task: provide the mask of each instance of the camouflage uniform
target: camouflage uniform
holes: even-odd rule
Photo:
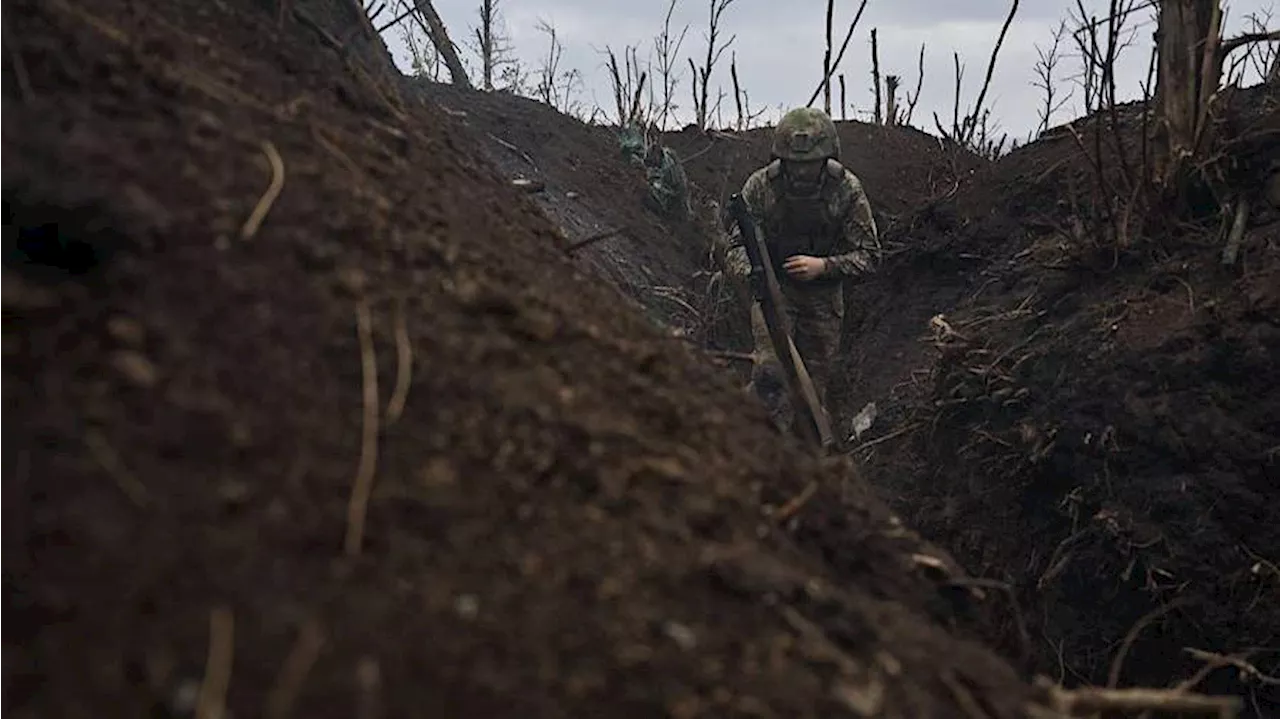
[[[839,146],[833,121],[822,111],[804,108],[786,114],[775,132],[773,160],[748,178],[741,193],[769,250],[792,327],[792,338],[812,377],[820,398],[826,403],[831,369],[839,343],[843,312],[842,286],[846,280],[873,272],[881,250],[872,211],[859,179],[838,162]],[[788,257],[803,255],[824,259],[824,268],[818,277],[807,281],[791,278],[783,266]],[[730,227],[730,246],[724,258],[730,274],[744,279],[751,269],[736,226]],[[760,310],[751,306],[753,337],[763,365],[777,365]],[[823,163],[816,182],[800,183],[788,179],[787,166],[790,161]]]
[[[686,218],[690,213],[690,200],[687,177],[682,164],[674,151],[657,143],[651,143],[639,128],[629,124],[619,132],[619,142],[624,155],[631,163],[644,169],[650,189],[648,203],[654,210],[673,218]]]

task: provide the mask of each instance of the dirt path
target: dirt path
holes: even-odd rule
[[[477,151],[456,120],[433,108],[399,109],[393,92],[357,81],[308,29],[252,2],[20,0],[6,5],[4,149],[5,254],[4,291],[6,707],[18,716],[189,715],[198,686],[215,701],[223,686],[235,716],[408,716],[429,708],[448,716],[822,716],[953,717],[961,704],[998,717],[1019,716],[1028,690],[1002,660],[944,628],[968,593],[950,584],[948,560],[902,527],[842,461],[817,462],[777,438],[756,406],[622,301],[618,290],[584,276],[562,253],[556,231]],[[361,479],[374,479],[363,531],[352,536],[349,498]],[[812,480],[818,493],[781,525],[761,510],[802,494]],[[346,537],[360,538],[357,557],[343,552]]]

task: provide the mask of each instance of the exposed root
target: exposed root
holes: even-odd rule
[[[85,443],[92,457],[115,482],[126,496],[136,505],[140,507],[146,506],[150,501],[150,493],[135,474],[126,467],[115,450],[104,436],[98,430],[89,430],[85,437]]]
[[[234,615],[228,607],[219,607],[212,611],[210,617],[210,635],[205,672],[198,696],[195,715],[195,719],[222,719],[227,716],[225,707],[227,693],[230,682],[234,653]]]
[[[263,141],[262,149],[268,160],[271,170],[271,178],[269,186],[242,227],[240,233],[241,240],[251,240],[258,232],[262,223],[281,192],[285,181],[285,171],[283,161],[274,144],[269,141]]]
[[[1248,681],[1267,686],[1280,686],[1280,678],[1269,675],[1263,673],[1241,656],[1232,656],[1213,653],[1193,648],[1184,648],[1185,652],[1194,658],[1208,663],[1214,667],[1231,666],[1236,668]]]
[[[348,523],[344,546],[347,556],[357,556],[361,552],[367,518],[368,503],[372,492],[377,462],[377,440],[379,433],[379,400],[376,357],[373,336],[371,311],[367,298],[362,297],[358,300],[356,310],[362,365],[364,410],[362,444],[359,464],[348,508]]]
[[[291,714],[301,689],[325,642],[325,638],[319,625],[314,622],[308,622],[301,628],[298,638],[283,665],[276,683],[268,697],[264,715],[268,719],[287,719]]]
[[[386,411],[386,423],[391,425],[398,421],[403,412],[411,386],[414,357],[407,325],[406,302],[402,297],[395,302],[394,329],[397,352],[397,372],[396,383]]]
[[[1144,628],[1161,617],[1184,603],[1177,599],[1161,606],[1141,617],[1133,626],[1126,635],[1111,665],[1108,675],[1108,688],[1115,688],[1118,684],[1124,661],[1130,649]]]
[[[490,138],[519,157],[523,160],[537,172],[538,167],[529,154],[525,152],[512,143],[505,140],[492,133],[487,133]]]

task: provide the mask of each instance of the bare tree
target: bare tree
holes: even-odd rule
[[[834,0],[828,0],[825,18],[825,46],[823,64],[823,80],[822,84],[824,100],[824,110],[829,116],[831,113],[831,97],[832,55],[832,32],[834,4]],[[843,76],[840,77],[843,83]]]
[[[697,67],[691,57],[687,60],[693,73],[692,86],[696,126],[705,131],[711,112],[709,105],[709,81],[716,65],[724,50],[728,48],[737,36],[731,36],[726,42],[720,43],[720,21],[723,13],[735,0],[709,0],[709,25],[705,37],[707,41],[704,63],[701,68]]]
[[[907,105],[901,118],[896,122],[901,125],[910,126],[913,117],[915,108],[919,99],[923,84],[924,74],[925,43],[922,43],[918,59],[918,66],[917,85],[914,92],[907,96]]]
[[[958,54],[954,54],[955,68],[955,95],[952,126],[949,132],[942,124],[935,112],[934,117],[937,128],[944,137],[985,156],[992,157],[999,155],[1003,150],[1007,137],[996,138],[994,128],[990,126],[990,112],[984,105],[1001,47],[1018,9],[1020,0],[1013,0],[1011,6],[992,51],[983,84],[973,104],[961,118],[960,110],[963,70]]]
[[[838,77],[840,86],[840,93],[841,121],[847,121],[847,110],[848,106],[847,101],[847,90],[846,81],[844,73],[840,73]]]
[[[647,69],[642,69],[638,58],[637,49],[633,46],[626,46],[623,50],[623,60],[620,67],[617,56],[612,48],[607,47],[608,67],[619,127],[642,126],[652,115],[641,103],[648,74]]]
[[[537,83],[535,87],[536,97],[552,107],[567,114],[576,114],[579,108],[574,96],[581,83],[580,73],[575,69],[561,71],[560,64],[563,53],[563,45],[559,40],[554,25],[544,20],[539,20],[536,26],[537,30],[546,34],[548,38],[548,50],[538,70]]]
[[[872,80],[873,78],[874,100],[874,120],[877,125],[884,124],[882,109],[881,81],[878,52],[877,28],[872,28],[871,33]]]
[[[742,131],[750,128],[768,109],[767,107],[751,112],[748,93],[739,83],[736,65],[736,53],[732,53],[730,68],[737,112],[736,130]]]
[[[503,85],[502,89],[519,91],[523,83],[523,73],[514,54],[514,49],[510,36],[506,30],[500,7],[501,0],[482,0],[478,10],[480,22],[473,30],[473,48],[480,60],[482,75],[482,88],[487,91],[495,90],[495,78]]]
[[[1052,36],[1052,43],[1047,49],[1035,46],[1038,58],[1034,68],[1037,79],[1032,84],[1044,92],[1044,104],[1038,112],[1040,121],[1039,132],[1046,132],[1050,126],[1052,118],[1071,98],[1070,90],[1065,96],[1059,97],[1058,88],[1055,79],[1056,70],[1061,60],[1060,43],[1066,32],[1066,23],[1064,19]]]
[[[832,62],[825,63],[824,72],[818,86],[813,92],[807,104],[808,108],[812,106],[822,92],[824,88],[828,88],[832,74],[838,67],[841,61],[858,23],[866,7],[868,0],[862,0],[853,18],[848,27],[840,48]]]
[[[900,82],[900,76],[892,75],[885,75],[884,80],[886,101],[884,119],[885,124],[891,126],[896,125],[899,118],[899,110],[897,94]]]
[[[471,83],[463,65],[457,53],[457,48],[450,39],[445,26],[430,0],[413,0],[419,13],[415,16],[449,69],[452,83],[464,87],[471,88]]]
[[[424,78],[438,83],[443,65],[441,58],[435,47],[429,40],[425,43],[421,42],[415,24],[399,24],[401,35],[410,54],[410,76]],[[407,13],[412,14],[418,12],[412,6],[408,6]]]
[[[661,32],[654,40],[654,48],[658,66],[657,72],[660,83],[660,97],[657,109],[657,122],[662,129],[667,129],[668,120],[677,108],[675,101],[675,90],[679,79],[677,70],[678,56],[689,26],[685,25],[680,31],[678,36],[673,36],[671,28],[671,17],[679,0],[670,0]],[[654,83],[650,82],[651,90]]]

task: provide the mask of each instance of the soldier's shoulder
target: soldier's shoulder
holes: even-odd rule
[[[771,161],[771,163],[757,169],[750,174],[744,184],[744,187],[757,187],[765,185],[776,175],[777,170],[774,166],[779,164]]]
[[[854,199],[865,196],[865,190],[862,182],[858,176],[846,167],[833,161],[827,168],[834,181],[830,186],[836,194],[843,198]]]
[[[772,163],[756,170],[749,175],[742,188],[742,192],[746,197],[759,198],[767,197],[771,194],[772,180]]]

